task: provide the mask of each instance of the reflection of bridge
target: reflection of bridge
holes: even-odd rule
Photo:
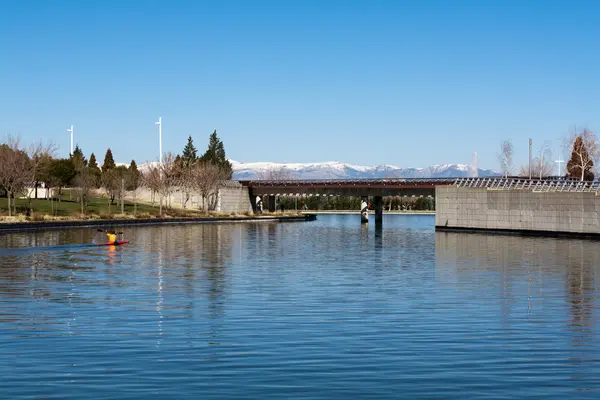
[[[383,207],[382,196],[412,196],[421,197],[426,196],[431,197],[435,196],[435,186],[450,185],[456,184],[458,178],[392,178],[390,179],[329,179],[307,180],[257,180],[239,181],[248,188],[253,209],[256,210],[256,197],[268,196],[267,207],[269,211],[276,211],[276,196],[314,195],[333,196],[350,196],[361,197],[366,207],[367,198],[372,196],[375,213],[375,222],[381,222]]]

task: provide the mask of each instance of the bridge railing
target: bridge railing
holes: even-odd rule
[[[491,178],[460,178],[456,180],[457,187],[480,188],[484,188],[496,190],[513,190],[526,189],[538,192],[593,192],[597,193],[600,189],[600,182],[596,181],[591,182],[587,181],[582,181],[559,179],[538,179],[516,178],[500,178],[495,177]]]

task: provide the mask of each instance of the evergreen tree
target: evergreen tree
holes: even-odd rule
[[[210,135],[208,148],[201,158],[201,161],[209,163],[214,165],[220,168],[223,172],[226,179],[231,179],[232,173],[232,167],[231,163],[227,160],[224,147],[222,141],[218,137],[215,129],[211,135]]]
[[[87,166],[88,162],[83,154],[82,150],[80,149],[78,145],[76,145],[76,146],[71,157],[72,162],[77,166],[78,165]]]
[[[594,164],[584,143],[582,136],[577,136],[573,144],[573,148],[571,156],[567,164],[567,176],[570,178],[585,181],[594,181],[594,174],[592,170]]]
[[[181,158],[181,162],[182,160],[184,166],[187,167],[191,166],[197,159],[197,150],[193,144],[193,140],[191,136],[188,137],[188,142],[185,147],[182,154]]]
[[[97,163],[96,157],[95,157],[94,153],[92,153],[89,160],[88,164],[90,177],[91,187],[95,188],[99,188],[100,187],[101,179],[101,171]]]
[[[128,169],[127,180],[127,187],[126,189],[130,191],[135,190],[139,187],[139,185],[141,174],[138,169],[135,160],[132,160],[130,165]]]
[[[105,155],[104,162],[102,166],[102,172],[104,173],[116,167],[111,150],[108,148],[106,153]]]
[[[94,153],[92,153],[89,160],[88,165],[90,169],[99,169],[98,164],[97,166],[97,161],[95,156]]]

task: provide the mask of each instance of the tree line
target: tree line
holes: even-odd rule
[[[345,210],[361,210],[361,196],[300,196],[296,197],[284,196],[279,197],[279,205],[285,210]],[[395,211],[418,210],[435,210],[435,199],[427,197],[408,197],[384,196],[382,205],[384,210]],[[374,209],[370,201],[367,206],[370,210]]]
[[[201,194],[203,201],[201,207],[204,211],[216,207],[216,193],[223,182],[232,178],[232,166],[226,158],[224,146],[215,131],[210,135],[208,147],[203,155],[199,156],[190,135],[181,155],[170,153],[164,154],[162,163],[150,163],[143,171],[139,171],[135,159],[128,166],[122,165],[116,166],[110,147],[105,154],[101,168],[93,152],[87,160],[81,148],[77,146],[68,158],[55,158],[56,147],[51,144],[45,145],[39,142],[28,147],[22,146],[18,137],[8,136],[0,146],[0,194],[8,199],[8,215],[16,214],[16,198],[26,195],[30,206],[32,197],[37,198],[37,190],[45,190],[49,193],[48,200],[52,202],[52,212],[55,213],[55,202],[62,201],[63,188],[72,188],[84,214],[92,192],[102,189],[106,196],[110,213],[110,206],[123,199],[126,191],[133,192],[135,205],[137,189],[143,186],[151,191],[153,198],[159,197],[161,215],[163,210],[163,199],[169,197],[174,191],[181,191],[185,197],[185,206],[193,193]]]
[[[594,161],[598,160],[600,156],[600,143],[595,133],[587,129],[581,131],[573,130],[565,140],[563,145],[571,152],[571,154],[563,173],[559,178],[563,178],[582,181],[593,181],[595,178],[595,166]],[[554,176],[554,161],[552,156],[552,152],[548,142],[545,142],[537,151],[535,156],[531,159],[531,165],[527,164],[521,166],[518,175],[521,177],[528,177],[531,173],[531,177],[540,179]],[[505,140],[501,144],[498,160],[502,173],[505,177],[512,176],[513,172],[513,156],[514,148],[511,141]]]

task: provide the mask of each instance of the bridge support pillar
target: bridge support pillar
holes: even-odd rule
[[[276,199],[275,195],[269,195],[268,198],[268,208],[269,212],[275,212],[276,208]]]
[[[375,211],[375,222],[376,226],[381,226],[382,222],[383,212],[383,200],[382,196],[375,196],[374,199],[373,204]]]
[[[257,205],[258,201],[257,200],[258,196],[256,196],[252,193],[249,193],[249,199],[252,210],[253,213],[257,213]]]
[[[362,198],[361,196],[361,224],[364,223],[368,223],[368,198],[367,196],[363,196]]]

